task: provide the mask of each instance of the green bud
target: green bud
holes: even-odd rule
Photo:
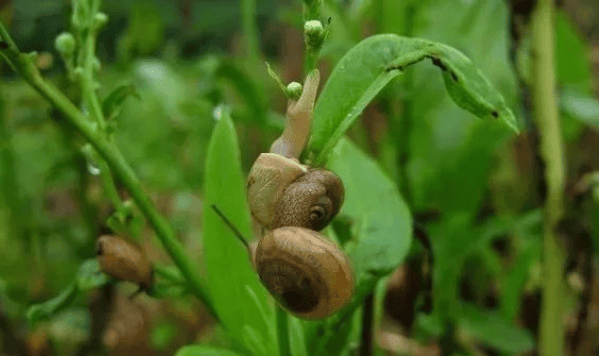
[[[302,85],[300,83],[296,82],[292,82],[287,85],[285,92],[287,97],[294,100],[298,100],[302,93],[303,89]]]
[[[84,69],[82,67],[78,66],[73,70],[73,74],[77,79],[83,78],[84,73]]]
[[[326,35],[325,30],[321,22],[317,20],[312,20],[306,22],[304,26],[304,32],[306,45],[311,49],[317,52],[321,47],[325,39]]]
[[[72,34],[67,32],[63,32],[56,38],[55,43],[55,47],[60,54],[63,58],[68,59],[72,58],[75,51],[76,44],[76,40]]]
[[[108,17],[105,13],[99,12],[94,16],[93,25],[95,29],[99,29],[106,25],[106,24],[108,21]]]

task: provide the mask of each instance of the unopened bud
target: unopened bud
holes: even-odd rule
[[[315,51],[319,50],[323,43],[326,36],[325,31],[321,22],[317,20],[312,20],[305,23],[304,28],[305,41],[308,47]]]
[[[75,51],[76,43],[74,36],[70,33],[64,32],[57,37],[55,41],[55,47],[60,54],[66,59],[71,59]]]
[[[287,97],[293,100],[298,100],[302,94],[303,88],[301,84],[297,82],[292,82],[287,85],[285,92]]]
[[[105,13],[99,12],[96,14],[95,15],[93,21],[93,25],[96,30],[102,28],[108,21],[108,17]]]

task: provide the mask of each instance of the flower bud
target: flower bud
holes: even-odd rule
[[[74,37],[71,33],[63,32],[56,38],[55,43],[55,47],[62,57],[66,59],[71,59],[75,51],[76,42]]]
[[[108,21],[108,17],[105,13],[99,12],[95,14],[93,21],[93,27],[97,30],[105,26]]]
[[[287,85],[285,92],[287,97],[293,100],[298,100],[302,94],[303,88],[301,84],[297,82],[292,82]]]
[[[311,49],[317,52],[321,47],[323,43],[326,36],[325,30],[321,22],[317,20],[307,21],[304,25],[304,32],[306,45]]]

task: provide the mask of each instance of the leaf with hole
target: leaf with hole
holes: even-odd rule
[[[428,59],[441,70],[447,91],[455,103],[460,107],[483,119],[500,120],[516,131],[518,131],[515,117],[500,94],[493,87],[488,80],[467,57],[452,47],[422,39],[406,38],[390,34],[382,34],[365,39],[350,50],[337,64],[324,87],[314,108],[314,119],[312,135],[308,150],[317,156],[314,161],[316,165],[324,163],[328,155],[346,131],[369,103],[392,79],[401,74],[410,66]]]

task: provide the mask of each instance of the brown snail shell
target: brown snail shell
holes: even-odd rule
[[[142,248],[133,242],[115,235],[102,235],[97,239],[96,250],[97,258],[99,262],[101,270],[114,278],[137,283],[141,289],[148,289],[152,287],[153,283],[153,269]]]
[[[295,160],[284,157],[278,154],[270,153],[262,153],[257,159],[251,169],[248,177],[247,186],[247,193],[249,206],[252,216],[262,225],[267,228],[270,228],[274,222],[275,216],[275,207],[281,196],[289,184],[307,172],[307,168]]]
[[[346,256],[335,244],[316,232],[302,227],[281,227],[266,234],[259,242],[253,258],[257,272],[263,284],[281,305],[299,318],[308,319],[324,318],[338,311],[351,299],[354,288],[353,270]]]
[[[344,201],[344,187],[340,178],[334,173],[330,171],[322,169],[311,170],[301,176],[286,187],[276,204],[275,215],[272,228],[284,226],[299,226],[319,231],[326,227],[339,211]]]

